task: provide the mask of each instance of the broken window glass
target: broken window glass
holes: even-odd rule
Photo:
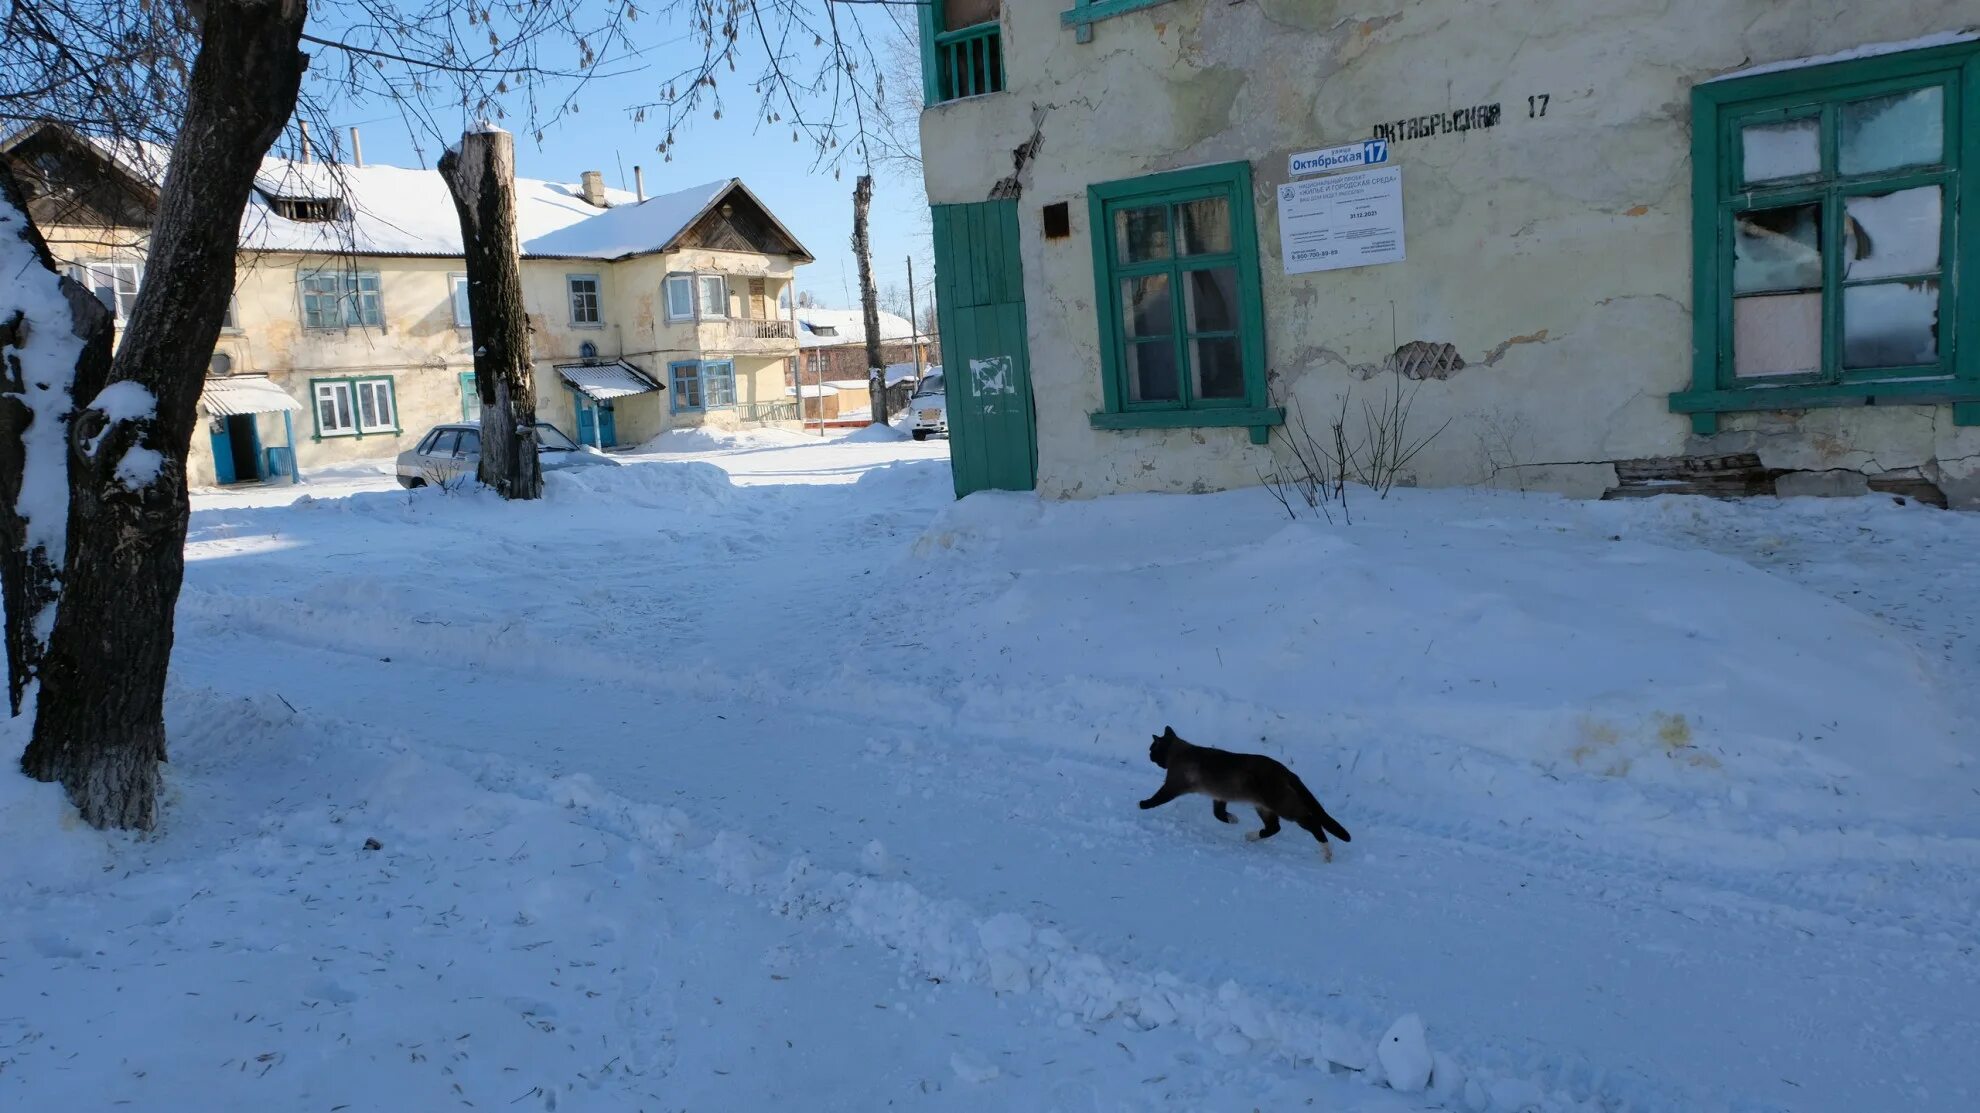
[[[1735,219],[1734,293],[1766,291],[1819,289],[1824,282],[1821,249],[1821,202],[1740,212]]]
[[[1734,373],[1741,378],[1813,373],[1821,368],[1822,349],[1822,294],[1816,292],[1739,297],[1734,300]]]
[[[1934,185],[1885,194],[1852,197],[1845,202],[1844,257],[1845,278],[1853,280],[1929,275],[1939,270],[1942,210],[1941,187]]]
[[[1779,180],[1815,174],[1821,170],[1819,118],[1812,117],[1776,123],[1750,125],[1741,129],[1742,159],[1744,182],[1753,183]]]
[[[1902,93],[1842,104],[1838,122],[1838,170],[1845,175],[1871,173],[1913,166],[1934,165],[1942,160],[1944,152],[1944,124],[1943,87],[1935,85]]]
[[[1847,287],[1843,297],[1843,365],[1849,369],[1904,367],[1935,363],[1938,359],[1938,313],[1940,302],[1939,282],[1933,279]]]

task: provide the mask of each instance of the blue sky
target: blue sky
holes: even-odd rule
[[[671,162],[654,149],[666,132],[656,122],[635,123],[622,106],[655,99],[661,74],[698,56],[698,48],[662,46],[646,54],[652,69],[593,82],[581,94],[582,111],[547,128],[539,145],[518,120],[502,121],[517,133],[518,172],[523,176],[575,182],[584,170],[601,170],[608,184],[631,190],[633,166],[642,166],[649,196],[730,176],[741,178],[818,259],[798,271],[798,287],[828,306],[857,305],[857,272],[850,247],[855,159],[845,159],[840,177],[813,167],[811,146],[792,142],[789,126],[759,125],[758,98],[740,81],[725,90],[724,118],[717,120],[705,109],[676,132]],[[918,175],[876,169],[871,225],[876,283],[883,292],[891,285],[906,286],[906,258],[913,253],[916,284],[925,294],[932,269],[924,190]],[[415,135],[391,105],[374,101],[331,105],[327,122],[341,130],[359,126],[366,162],[431,167],[440,152],[430,134]],[[659,41],[678,38],[673,29],[654,26],[641,31]],[[741,64],[746,72],[761,62],[746,55]]]

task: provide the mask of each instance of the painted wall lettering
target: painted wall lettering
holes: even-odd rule
[[[1551,98],[1550,94],[1541,94],[1528,97],[1530,119],[1545,117]]]
[[[1373,125],[1372,138],[1400,142],[1447,134],[1459,134],[1498,126],[1502,119],[1502,104],[1492,103],[1453,110],[1448,112],[1420,116]]]

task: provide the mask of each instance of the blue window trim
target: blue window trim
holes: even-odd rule
[[[737,405],[735,368],[733,359],[702,361],[700,366],[701,374],[701,401],[704,410],[710,409],[731,408]],[[710,400],[710,371],[718,368],[725,369],[725,374],[714,377],[726,379],[728,402],[715,403]]]
[[[1076,28],[1076,41],[1083,43],[1092,41],[1092,24],[1115,16],[1169,2],[1169,0],[1072,0],[1073,6],[1061,14],[1063,26]]]
[[[689,360],[669,362],[669,396],[670,413],[677,414],[687,412],[704,412],[706,408],[701,383],[701,362]],[[683,404],[684,395],[683,383],[693,383],[694,404]]]

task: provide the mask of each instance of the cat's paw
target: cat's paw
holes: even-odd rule
[[[1264,837],[1262,832],[1253,831],[1246,833],[1245,837],[1246,841],[1253,842],[1259,841]]]
[[[1140,809],[1146,810],[1157,806],[1156,801],[1150,799],[1140,801],[1138,805]]]

